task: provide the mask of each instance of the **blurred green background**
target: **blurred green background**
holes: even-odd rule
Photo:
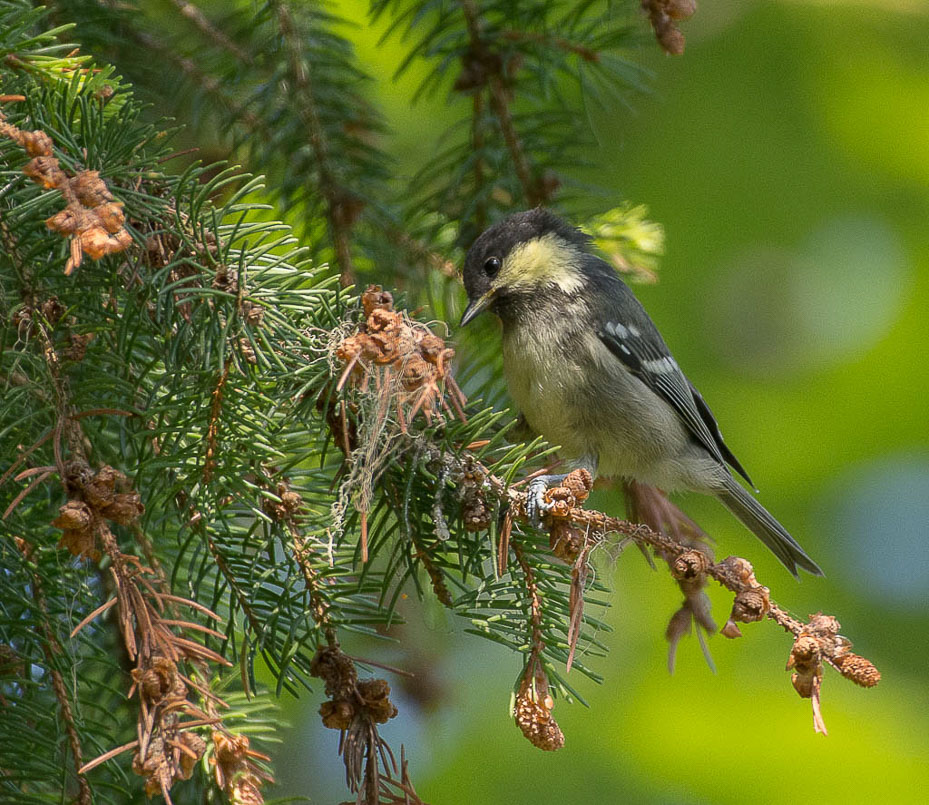
[[[884,681],[874,690],[860,690],[827,668],[822,697],[829,737],[814,734],[809,702],[796,697],[784,667],[791,642],[771,624],[748,625],[741,640],[710,639],[718,673],[709,671],[693,638],[683,642],[674,675],[667,674],[663,632],[680,596],[667,574],[651,572],[635,550],[613,563],[602,556],[598,571],[611,587],[609,658],[593,662],[606,679],[601,686],[575,679],[591,707],[559,702],[554,712],[567,737],[565,749],[546,755],[525,742],[509,715],[509,693],[520,659],[464,634],[440,612],[410,610],[406,638],[414,649],[395,658],[420,676],[398,693],[401,715],[383,729],[393,747],[405,742],[417,791],[432,803],[719,802],[927,802],[929,795],[929,395],[929,4],[925,0],[706,1],[686,24],[687,52],[671,59],[649,44],[632,55],[650,70],[653,94],[629,98],[630,110],[588,109],[599,141],[597,178],[615,188],[616,198],[645,204],[667,231],[659,285],[635,288],[682,364],[712,406],[731,445],[761,489],[761,498],[827,572],[797,584],[719,505],[702,498],[684,498],[681,505],[718,539],[718,551],[748,556],[779,602],[801,617],[821,609],[838,616],[856,649],[879,665]],[[321,728],[313,701],[285,704],[294,731],[276,760],[284,791],[327,803],[344,799],[336,733]],[[396,133],[391,148],[409,173],[432,157],[423,147],[450,113],[441,97],[409,108],[417,76],[411,73],[379,98]],[[377,47],[380,31],[365,28],[365,3],[336,4],[361,26],[351,32],[364,64],[377,75],[395,69],[403,47],[394,40]],[[712,590],[716,618],[724,622],[730,600]],[[603,493],[595,504],[619,513],[621,502]]]

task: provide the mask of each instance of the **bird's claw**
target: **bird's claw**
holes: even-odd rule
[[[551,509],[553,504],[546,502],[545,497],[545,493],[549,487],[549,483],[547,478],[543,477],[534,480],[530,483],[527,489],[525,506],[528,518],[532,527],[537,529],[541,528],[542,522],[542,514]]]

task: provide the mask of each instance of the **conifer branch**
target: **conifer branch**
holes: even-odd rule
[[[485,163],[483,154],[485,146],[484,128],[485,103],[483,93],[477,92],[472,99],[471,132],[471,144],[474,157],[474,191],[475,205],[474,224],[476,232],[482,232],[488,227],[487,206],[483,197],[485,181]]]
[[[275,10],[288,56],[290,75],[297,97],[296,106],[306,126],[310,144],[314,153],[319,180],[320,190],[326,201],[326,216],[340,274],[340,281],[344,287],[355,283],[355,271],[352,257],[350,235],[352,220],[357,214],[346,191],[338,183],[330,161],[328,138],[321,122],[314,92],[311,66],[303,56],[291,12],[286,0],[270,0],[270,6]]]
[[[586,62],[595,63],[599,62],[601,57],[598,51],[581,43],[572,41],[564,37],[554,36],[549,33],[514,30],[503,30],[500,35],[511,42],[540,44],[558,49],[578,56]]]
[[[79,790],[78,801],[81,805],[92,805],[93,793],[88,780],[82,770],[83,758],[80,738],[75,722],[68,692],[56,658],[64,656],[65,650],[52,627],[41,576],[37,573],[32,571],[32,595],[41,617],[40,626],[43,637],[42,648],[63,724],[67,735]],[[33,549],[25,540],[19,540],[17,546],[26,561],[30,561]]]
[[[202,33],[222,49],[230,53],[242,64],[250,67],[255,65],[250,55],[240,47],[223,31],[214,25],[195,4],[186,0],[171,0],[171,2],[182,16],[188,20]]]
[[[533,178],[532,171],[527,155],[516,129],[510,110],[507,92],[499,75],[502,64],[501,58],[490,49],[482,36],[480,13],[475,0],[460,0],[467,26],[470,50],[469,57],[478,67],[471,69],[476,76],[480,75],[486,83],[490,97],[490,102],[527,202],[532,207],[545,203],[549,200],[538,182]],[[474,116],[476,120],[481,107],[476,102]],[[479,153],[476,141],[473,150]]]
[[[173,47],[146,30],[131,29],[131,35],[146,49],[168,61],[190,79],[192,83],[217,102],[234,119],[240,122],[252,133],[259,136],[267,136],[266,126],[261,118],[242,106],[224,87],[220,79],[206,71],[201,69],[193,58],[183,56]]]
[[[498,76],[490,76],[489,85],[491,104],[497,117],[503,137],[509,151],[526,200],[530,207],[542,205],[549,200],[548,195],[533,177],[531,168],[524,148],[515,127],[504,87]]]

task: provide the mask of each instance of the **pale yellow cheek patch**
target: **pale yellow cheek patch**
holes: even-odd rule
[[[494,284],[495,288],[504,287],[525,290],[533,290],[553,283],[568,294],[580,289],[583,283],[580,273],[575,266],[577,252],[554,234],[550,234],[520,245],[514,249],[506,259]]]

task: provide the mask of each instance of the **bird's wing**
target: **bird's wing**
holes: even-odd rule
[[[598,335],[605,345],[633,374],[671,405],[696,441],[722,464],[728,463],[751,484],[746,472],[724,442],[715,418],[704,400],[680,369],[654,325],[635,300],[634,322],[604,321]]]

